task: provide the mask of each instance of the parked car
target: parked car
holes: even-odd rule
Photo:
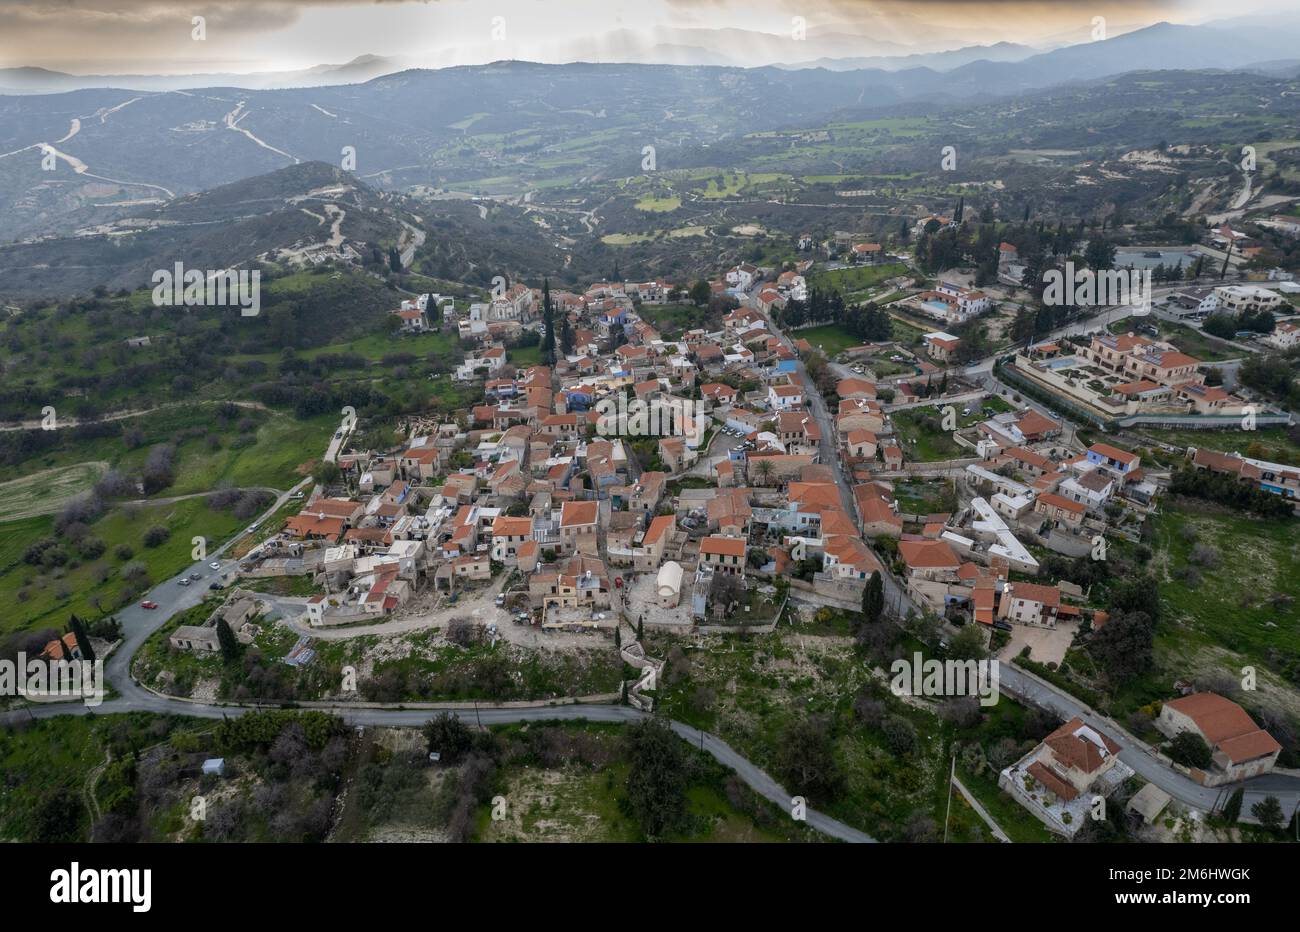
[[[196,572],[192,572],[187,578],[192,581],[197,581],[201,578],[201,574]]]
[[[178,580],[178,584],[182,586],[187,586],[191,585],[191,580],[187,577],[183,577]]]
[[[623,578],[620,576],[615,578],[615,584],[616,588],[623,588]]]
[[[505,600],[505,594],[498,594],[495,599],[495,604],[499,607],[503,605]]]
[[[335,436],[334,434],[335,439],[341,438],[343,431],[341,430],[337,431],[336,430]]]
[[[158,603],[150,600],[145,600],[140,603],[142,608],[150,610],[154,610],[159,607]]]
[[[217,583],[211,583],[208,588],[213,591],[218,591],[223,588],[221,584]]]
[[[222,564],[218,561],[213,561],[209,563],[209,567],[214,570],[220,570]]]

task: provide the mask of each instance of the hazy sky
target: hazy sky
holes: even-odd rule
[[[75,72],[153,73],[282,70],[346,61],[363,54],[408,57],[431,67],[514,58],[547,61],[617,59],[630,44],[708,44],[739,62],[765,53],[724,34],[686,38],[675,30],[736,28],[768,33],[767,55],[776,41],[790,42],[789,62],[807,60],[825,52],[828,34],[839,34],[836,54],[902,54],[1005,41],[1044,46],[1087,40],[1095,16],[1105,16],[1112,35],[1161,20],[1194,24],[1212,18],[1294,9],[1296,0],[1239,0],[1229,7],[1207,0],[1041,0],[982,0],[975,2],[936,0],[605,0],[226,0],[214,3],[167,0],[0,0],[0,66],[36,65]],[[792,39],[793,17],[802,17],[808,33],[804,46]],[[207,39],[197,42],[192,36],[192,17],[205,17]],[[504,39],[493,35],[495,16],[504,24]]]

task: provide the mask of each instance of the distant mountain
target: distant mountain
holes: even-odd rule
[[[1077,82],[1100,80],[1134,70],[1251,69],[1266,63],[1269,73],[1287,74],[1284,64],[1300,45],[1300,17],[1278,17],[1267,30],[1255,23],[1184,26],[1161,24],[1108,39],[1012,59],[1026,50],[1004,44],[923,55],[884,56],[891,67],[853,69],[576,63],[553,65],[519,62],[395,72],[358,83],[275,89],[220,86],[171,93],[99,88],[49,95],[0,96],[0,241],[55,235],[116,220],[171,199],[305,162],[341,164],[344,152],[356,152],[356,177],[390,191],[415,186],[474,195],[521,194],[528,186],[565,184],[636,173],[642,147],[652,143],[680,167],[715,165],[718,147],[757,132],[811,126],[851,107],[860,119],[889,114],[899,105],[956,106]],[[311,70],[310,80],[347,79],[392,66],[390,60],[367,56],[345,65]],[[8,72],[9,80],[51,81],[58,73],[20,68]],[[736,34],[737,55],[750,52]],[[964,55],[976,59],[951,67]]]
[[[65,236],[0,247],[0,293],[11,299],[84,293],[97,285],[131,289],[146,285],[155,270],[171,268],[178,260],[190,268],[213,270],[248,266],[259,258],[296,259],[303,262],[336,257],[362,262],[386,256],[379,244],[397,242],[411,216],[389,195],[383,195],[338,168],[319,162],[309,162],[175,199],[147,209],[117,209],[111,218]]]
[[[862,69],[874,69],[894,71],[923,67],[942,72],[976,61],[1011,62],[1023,60],[1042,51],[1029,46],[1005,42],[987,46],[970,46],[948,51],[897,56],[859,57],[834,59],[827,58],[798,62],[785,67],[804,68],[816,67],[839,71]]]
[[[105,74],[76,75],[34,67],[0,68],[0,93],[25,94],[47,94],[94,88],[116,88],[159,92],[217,87],[268,89],[358,83],[410,67],[399,60],[371,55],[364,55],[344,64],[324,64],[297,71],[240,73],[203,73],[176,75]]]
[[[947,75],[954,83],[981,89],[985,93],[1004,94],[1076,81],[1096,79],[1135,70],[1172,70],[1241,69],[1263,61],[1292,58],[1300,38],[1300,18],[1279,16],[1268,31],[1252,26],[1210,24],[1199,27],[1160,23],[1103,41],[1081,43],[1026,58],[1017,62],[978,61],[952,70]]]
[[[916,49],[880,37],[893,33],[859,22],[810,26],[805,37],[735,28],[719,29],[660,27],[645,31],[622,29],[548,46],[537,55],[545,63],[663,64],[687,67],[767,67],[912,74],[908,84],[892,87],[901,98],[913,100],[936,92],[954,96],[1009,92],[1140,70],[1234,69],[1294,59],[1300,40],[1300,16],[1282,15],[1229,19],[1193,26],[1163,23],[1118,34],[1104,41],[1080,41],[1077,30],[1059,36],[1062,46],[1054,49],[1055,40],[1044,42],[1047,51],[1007,42],[942,49],[961,36],[930,30],[925,33],[931,47]],[[344,64],[324,64],[297,71],[176,75],[101,74],[75,75],[34,67],[0,68],[0,94],[47,94],[94,88],[116,88],[156,92],[210,88],[287,89],[359,83],[436,63],[452,67],[487,67],[470,64],[492,47],[437,49],[420,58],[362,55]],[[918,71],[941,72],[963,79],[960,84],[934,82],[932,76]]]

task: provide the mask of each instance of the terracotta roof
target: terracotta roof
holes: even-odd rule
[[[919,541],[900,541],[899,551],[909,568],[917,569],[959,567],[960,561],[947,542],[940,540],[923,540]]]
[[[1053,752],[1058,761],[1089,774],[1094,772],[1104,764],[1108,758],[1119,753],[1120,748],[1117,743],[1076,716],[1048,735],[1043,741]]]
[[[597,520],[599,507],[596,501],[572,501],[564,503],[562,507],[561,527],[569,527],[595,524]]]
[[[1043,493],[1038,496],[1037,501],[1048,507],[1054,507],[1075,514],[1083,514],[1086,510],[1084,505],[1073,501],[1062,496],[1051,493]]]
[[[335,499],[318,499],[306,506],[302,511],[333,517],[347,518],[352,516],[356,511],[362,507],[359,502]]]
[[[1095,443],[1089,449],[1089,451],[1104,457],[1124,463],[1132,463],[1139,458],[1134,454],[1104,443]]]
[[[1061,592],[1057,586],[1048,586],[1025,582],[1008,583],[1012,598],[1037,602],[1046,606],[1059,606],[1061,599]]]
[[[674,526],[674,517],[670,515],[660,515],[652,519],[644,537],[644,543],[648,545],[671,533]]]
[[[1026,436],[1035,435],[1058,430],[1062,427],[1060,423],[1032,409],[1016,422],[1019,429]]]
[[[1036,761],[1027,768],[1030,775],[1055,795],[1065,801],[1073,801],[1079,794],[1076,788],[1041,761]]]
[[[713,554],[726,556],[745,557],[746,542],[740,538],[717,536],[710,536],[702,539],[699,550],[701,554]]]
[[[532,519],[527,517],[510,517],[502,515],[495,519],[492,528],[493,537],[513,537],[518,536],[529,537],[532,533]]]
[[[1206,692],[1171,700],[1165,704],[1191,719],[1207,741],[1221,750],[1235,763],[1273,753],[1282,747],[1266,732],[1260,729],[1241,706],[1217,694]]]
[[[1022,447],[1011,447],[1004,451],[1004,455],[1018,461],[1043,470],[1051,469],[1051,461],[1040,454]]]

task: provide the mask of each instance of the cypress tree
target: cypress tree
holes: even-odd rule
[[[216,626],[221,653],[225,662],[232,662],[239,657],[239,646],[236,638],[230,626],[222,617],[218,621]]]
[[[80,650],[83,660],[94,663],[96,657],[83,624],[76,615],[72,615],[69,622],[69,628],[74,635],[77,646]]]
[[[879,571],[874,571],[868,581],[863,593],[862,611],[868,622],[874,623],[880,620],[884,606],[883,580]]]
[[[1238,787],[1230,796],[1222,811],[1222,816],[1228,824],[1235,824],[1239,819],[1244,797],[1244,788]]]

